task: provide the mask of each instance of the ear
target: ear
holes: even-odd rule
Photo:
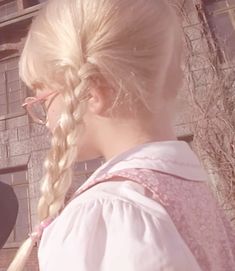
[[[102,115],[100,114],[104,113],[107,108],[107,99],[105,91],[101,89],[97,88],[92,88],[90,91],[90,97],[87,104],[87,109],[92,113],[98,115]]]

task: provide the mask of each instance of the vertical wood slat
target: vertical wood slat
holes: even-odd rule
[[[16,0],[18,9],[18,11],[20,11],[24,9],[23,0]]]

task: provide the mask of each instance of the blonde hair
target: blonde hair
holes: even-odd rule
[[[23,81],[31,88],[47,88],[60,91],[64,98],[66,106],[53,136],[51,149],[44,165],[46,170],[41,190],[42,194],[38,207],[40,221],[55,217],[63,209],[65,196],[71,184],[72,176],[72,166],[77,156],[77,140],[83,128],[83,115],[86,109],[86,97],[90,88],[100,84],[104,85],[113,92],[115,99],[115,108],[121,104],[138,110],[136,100],[151,111],[161,101],[174,98],[181,78],[175,78],[174,73],[180,63],[181,41],[181,31],[177,17],[167,0],[50,0],[42,9],[31,26],[20,61],[20,75]],[[30,238],[22,245],[8,271],[22,271],[34,244],[34,238]]]

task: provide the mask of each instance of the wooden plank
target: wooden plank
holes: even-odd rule
[[[0,0],[0,5],[1,5],[11,2],[13,0]]]
[[[0,29],[8,25],[13,24],[18,22],[35,16],[40,9],[44,4],[45,3],[41,3],[41,4],[36,5],[32,7],[26,8],[28,9],[22,9],[24,10],[20,11],[16,14],[14,14],[7,16],[2,20],[0,20]]]
[[[0,51],[13,50],[19,50],[21,47],[21,42],[17,42],[19,43],[7,43],[0,45]]]
[[[0,29],[12,24],[14,24],[27,19],[30,18],[34,17],[36,15],[36,11],[35,14],[33,13],[28,14],[23,16],[17,17],[14,19],[7,21],[6,21],[2,23],[0,23]]]
[[[23,5],[23,0],[16,0],[18,8],[19,11],[23,10],[24,6]]]
[[[214,14],[214,16],[219,15],[225,13],[229,13],[230,11],[234,11],[235,9],[235,5],[233,5],[231,6],[215,10],[211,12],[213,16]]]

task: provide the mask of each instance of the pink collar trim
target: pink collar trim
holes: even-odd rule
[[[113,173],[122,170],[132,168],[142,168],[154,170],[186,179],[186,180],[197,181],[204,181],[208,178],[206,173],[199,161],[198,157],[196,155],[191,149],[187,143],[183,141],[163,141],[161,142],[153,142],[137,146],[113,158],[105,163],[95,171],[85,183],[84,185],[93,180],[97,178],[101,178],[105,174]]]

